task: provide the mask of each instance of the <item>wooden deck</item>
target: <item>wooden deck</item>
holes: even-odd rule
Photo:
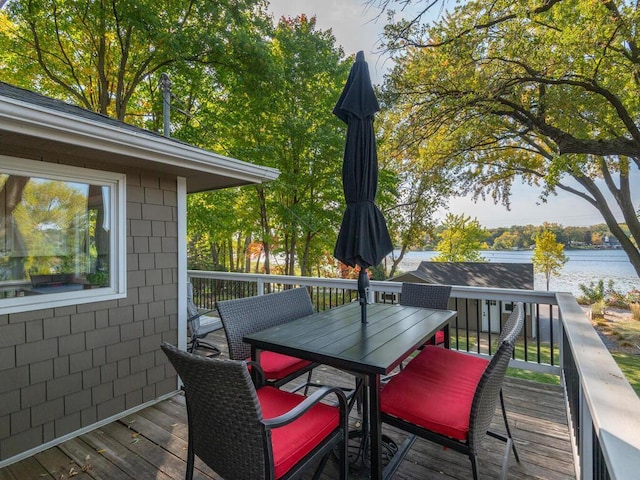
[[[93,479],[156,479],[160,480],[183,479],[186,465],[187,441],[186,409],[183,395],[179,394],[165,401],[4,468],[0,470],[0,480]],[[574,479],[575,475],[568,429],[561,388],[507,377],[504,389],[505,400],[511,428],[521,460],[519,465],[511,453],[507,479]],[[466,456],[419,439],[415,443],[394,477],[396,479],[454,479],[467,480],[471,478],[470,462]],[[487,436],[479,459],[480,479],[491,479],[499,477],[503,443]],[[352,385],[353,377],[330,368],[322,367],[314,372],[314,381],[347,386]],[[194,479],[221,479],[212,470],[197,460]],[[332,460],[326,467],[322,479],[327,480],[338,478]],[[401,433],[384,426],[384,432],[400,444],[403,437]],[[496,431],[504,431],[499,408],[493,422]],[[353,409],[352,422],[357,422],[359,417]]]

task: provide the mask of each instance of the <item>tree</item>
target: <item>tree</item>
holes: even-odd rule
[[[508,206],[513,182],[519,178],[528,184],[543,186],[542,201],[560,189],[580,197],[598,210],[611,232],[620,242],[640,277],[640,220],[633,199],[640,184],[631,180],[640,170],[640,105],[636,99],[640,81],[640,47],[636,35],[640,6],[629,2],[570,0],[527,2],[508,0],[485,2],[478,0],[463,3],[431,25],[423,24],[423,16],[439,2],[428,2],[415,18],[387,26],[385,46],[393,52],[396,65],[385,86],[388,96],[404,114],[396,126],[396,139],[426,144],[445,133],[452,140],[444,145],[451,169],[457,172],[459,192],[487,196]],[[607,193],[622,213],[629,233],[620,226],[607,199]],[[395,3],[405,6],[412,0],[381,0],[374,2],[385,8]]]
[[[381,141],[377,144],[380,162],[380,175],[378,202],[384,214],[395,245],[398,247],[398,253],[392,252],[392,263],[388,276],[393,277],[406,252],[411,248],[423,248],[427,235],[433,232],[435,226],[434,215],[438,208],[443,207],[450,192],[451,183],[448,179],[438,152],[439,147],[436,142],[429,143],[425,148],[406,146],[399,147],[401,142],[391,141],[390,133],[394,132],[393,126],[399,121],[398,112],[393,108],[393,104],[383,101],[376,123]],[[383,187],[393,186],[393,195],[388,195],[389,191]],[[393,181],[383,181],[393,174]]]
[[[347,77],[352,60],[345,59],[331,32],[316,29],[315,17],[282,18],[270,34],[265,46],[268,52],[267,71],[231,78],[222,86],[214,82],[202,86],[209,94],[207,100],[202,102],[193,120],[206,135],[202,141],[209,145],[216,145],[228,155],[276,168],[281,172],[279,179],[268,183],[243,188],[243,208],[234,210],[244,230],[230,234],[230,226],[209,221],[212,236],[222,241],[219,234],[226,231],[228,239],[251,238],[262,245],[264,257],[264,272],[271,273],[270,259],[274,256],[284,259],[284,264],[276,266],[281,273],[295,274],[297,265],[303,275],[311,275],[314,268],[327,261],[327,252],[332,251],[342,211],[340,173],[344,143],[344,125],[331,113]],[[189,204],[198,208],[203,219],[218,208],[207,205],[211,204],[230,209],[229,203],[223,192],[212,192],[206,201]]]
[[[227,0],[217,1],[197,0],[186,2],[172,0],[160,2],[146,0],[136,1],[104,2],[89,0],[26,0],[10,2],[0,14],[7,16],[6,29],[0,37],[0,64],[3,68],[3,80],[28,88],[36,86],[40,92],[122,120],[138,123],[149,116],[152,103],[145,81],[151,80],[152,90],[156,90],[161,72],[170,68],[203,67],[212,76],[224,77],[226,71],[246,70],[248,64],[257,65],[263,57],[262,48],[263,28],[267,20],[262,0]]]
[[[556,236],[552,231],[544,229],[535,236],[535,247],[532,258],[535,270],[544,274],[546,281],[546,289],[549,290],[551,276],[558,274],[568,259],[564,253],[564,244],[557,241]]]
[[[503,250],[507,250],[517,248],[517,243],[518,237],[517,233],[509,231],[505,231],[498,237],[494,239],[493,246],[494,249]]]
[[[446,262],[483,262],[484,260],[479,253],[482,243],[487,235],[487,231],[482,227],[477,219],[472,220],[470,216],[450,214],[447,214],[444,221],[444,230],[439,234],[440,240],[436,248],[440,253],[432,259],[433,261]]]

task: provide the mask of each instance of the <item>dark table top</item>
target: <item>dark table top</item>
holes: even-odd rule
[[[257,349],[273,351],[329,365],[356,373],[367,374],[388,374],[403,360],[436,332],[444,327],[456,315],[456,311],[428,309],[387,304],[367,304],[368,324],[362,325],[360,307],[356,301],[347,305],[308,316],[246,336],[243,340]]]

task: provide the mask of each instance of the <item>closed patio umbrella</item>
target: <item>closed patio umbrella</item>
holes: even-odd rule
[[[344,89],[335,107],[333,113],[347,124],[347,128],[342,175],[346,207],[334,252],[334,257],[351,267],[360,266],[358,281],[359,300],[362,308],[362,322],[366,324],[366,306],[369,281],[366,269],[379,264],[382,260],[393,248],[384,217],[375,204],[378,178],[378,167],[375,136],[373,127],[374,115],[380,109],[371,83],[368,66],[364,59],[364,54],[361,50],[357,54]]]

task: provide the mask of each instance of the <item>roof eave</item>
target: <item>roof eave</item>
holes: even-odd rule
[[[221,155],[140,129],[127,129],[29,103],[6,97],[0,97],[0,130],[10,131],[16,133],[103,151],[119,155],[138,158],[179,169],[229,178],[229,185],[256,184],[276,179],[280,173],[277,169],[259,166]]]

